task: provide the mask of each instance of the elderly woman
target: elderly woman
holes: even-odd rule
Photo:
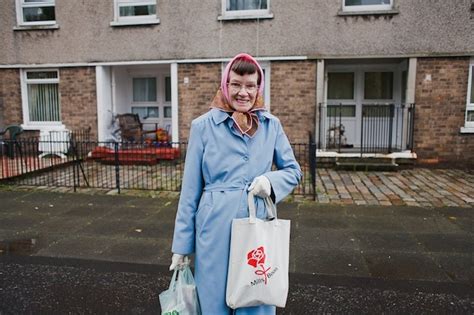
[[[185,256],[195,253],[195,277],[201,308],[203,314],[230,314],[232,310],[226,306],[225,299],[232,219],[248,217],[247,192],[252,191],[256,197],[257,215],[260,219],[267,217],[263,198],[270,196],[275,202],[279,202],[291,192],[300,180],[301,171],[279,120],[266,111],[263,101],[264,76],[261,67],[254,58],[247,54],[239,54],[229,62],[222,77],[221,86],[211,104],[209,112],[192,121],[180,199],[176,219],[172,249],[173,255],[170,269],[174,269],[187,260]],[[236,314],[276,314],[275,306],[263,305],[261,306],[237,309]],[[276,170],[272,171],[272,164],[276,165]]]

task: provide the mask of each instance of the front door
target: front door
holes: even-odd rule
[[[149,75],[133,75],[131,81],[132,97],[130,107],[132,113],[138,114],[143,125],[143,130],[155,130],[159,128],[165,129],[171,135],[171,80],[169,74]]]
[[[330,149],[335,148],[345,149],[347,151],[365,146],[370,141],[372,145],[383,147],[388,145],[388,138],[385,134],[385,128],[395,129],[392,123],[397,120],[392,115],[401,115],[401,110],[395,112],[390,109],[400,107],[402,101],[401,88],[401,77],[402,69],[400,65],[392,65],[328,65],[326,70],[327,94],[327,106],[325,116],[326,148]],[[365,139],[370,132],[371,138]]]

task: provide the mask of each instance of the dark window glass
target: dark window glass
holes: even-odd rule
[[[252,10],[267,9],[267,1],[265,0],[227,0],[227,9],[228,11],[241,10]]]
[[[348,6],[367,5],[385,5],[390,4],[390,0],[345,0],[345,5]]]
[[[171,78],[169,77],[165,77],[165,101],[167,102],[171,102]]]
[[[50,21],[55,21],[55,10],[54,6],[49,6],[47,7],[35,7],[23,8],[23,14],[25,23],[26,22]]]
[[[120,16],[141,16],[152,15],[156,14],[156,5],[139,5],[135,6],[126,6],[120,7]]]
[[[332,73],[328,73],[328,99],[334,100],[337,99],[354,99],[354,73],[343,73],[336,72]]]
[[[393,72],[365,72],[364,89],[364,99],[392,99],[393,95]]]

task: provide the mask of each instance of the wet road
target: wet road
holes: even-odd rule
[[[0,256],[0,314],[34,314],[38,313],[59,314],[146,314],[159,313],[158,294],[167,288],[170,274],[164,266],[70,259],[20,256]],[[278,314],[361,313],[369,314],[392,313],[429,313],[474,314],[473,286],[466,283],[416,281],[388,281],[377,279],[355,277],[325,276],[302,274],[290,274],[290,292],[286,309],[278,309]]]

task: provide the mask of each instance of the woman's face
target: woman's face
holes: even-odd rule
[[[250,74],[239,75],[233,71],[230,71],[229,78],[228,89],[232,108],[239,112],[246,112],[250,110],[253,106],[255,102],[258,91],[258,73]]]

